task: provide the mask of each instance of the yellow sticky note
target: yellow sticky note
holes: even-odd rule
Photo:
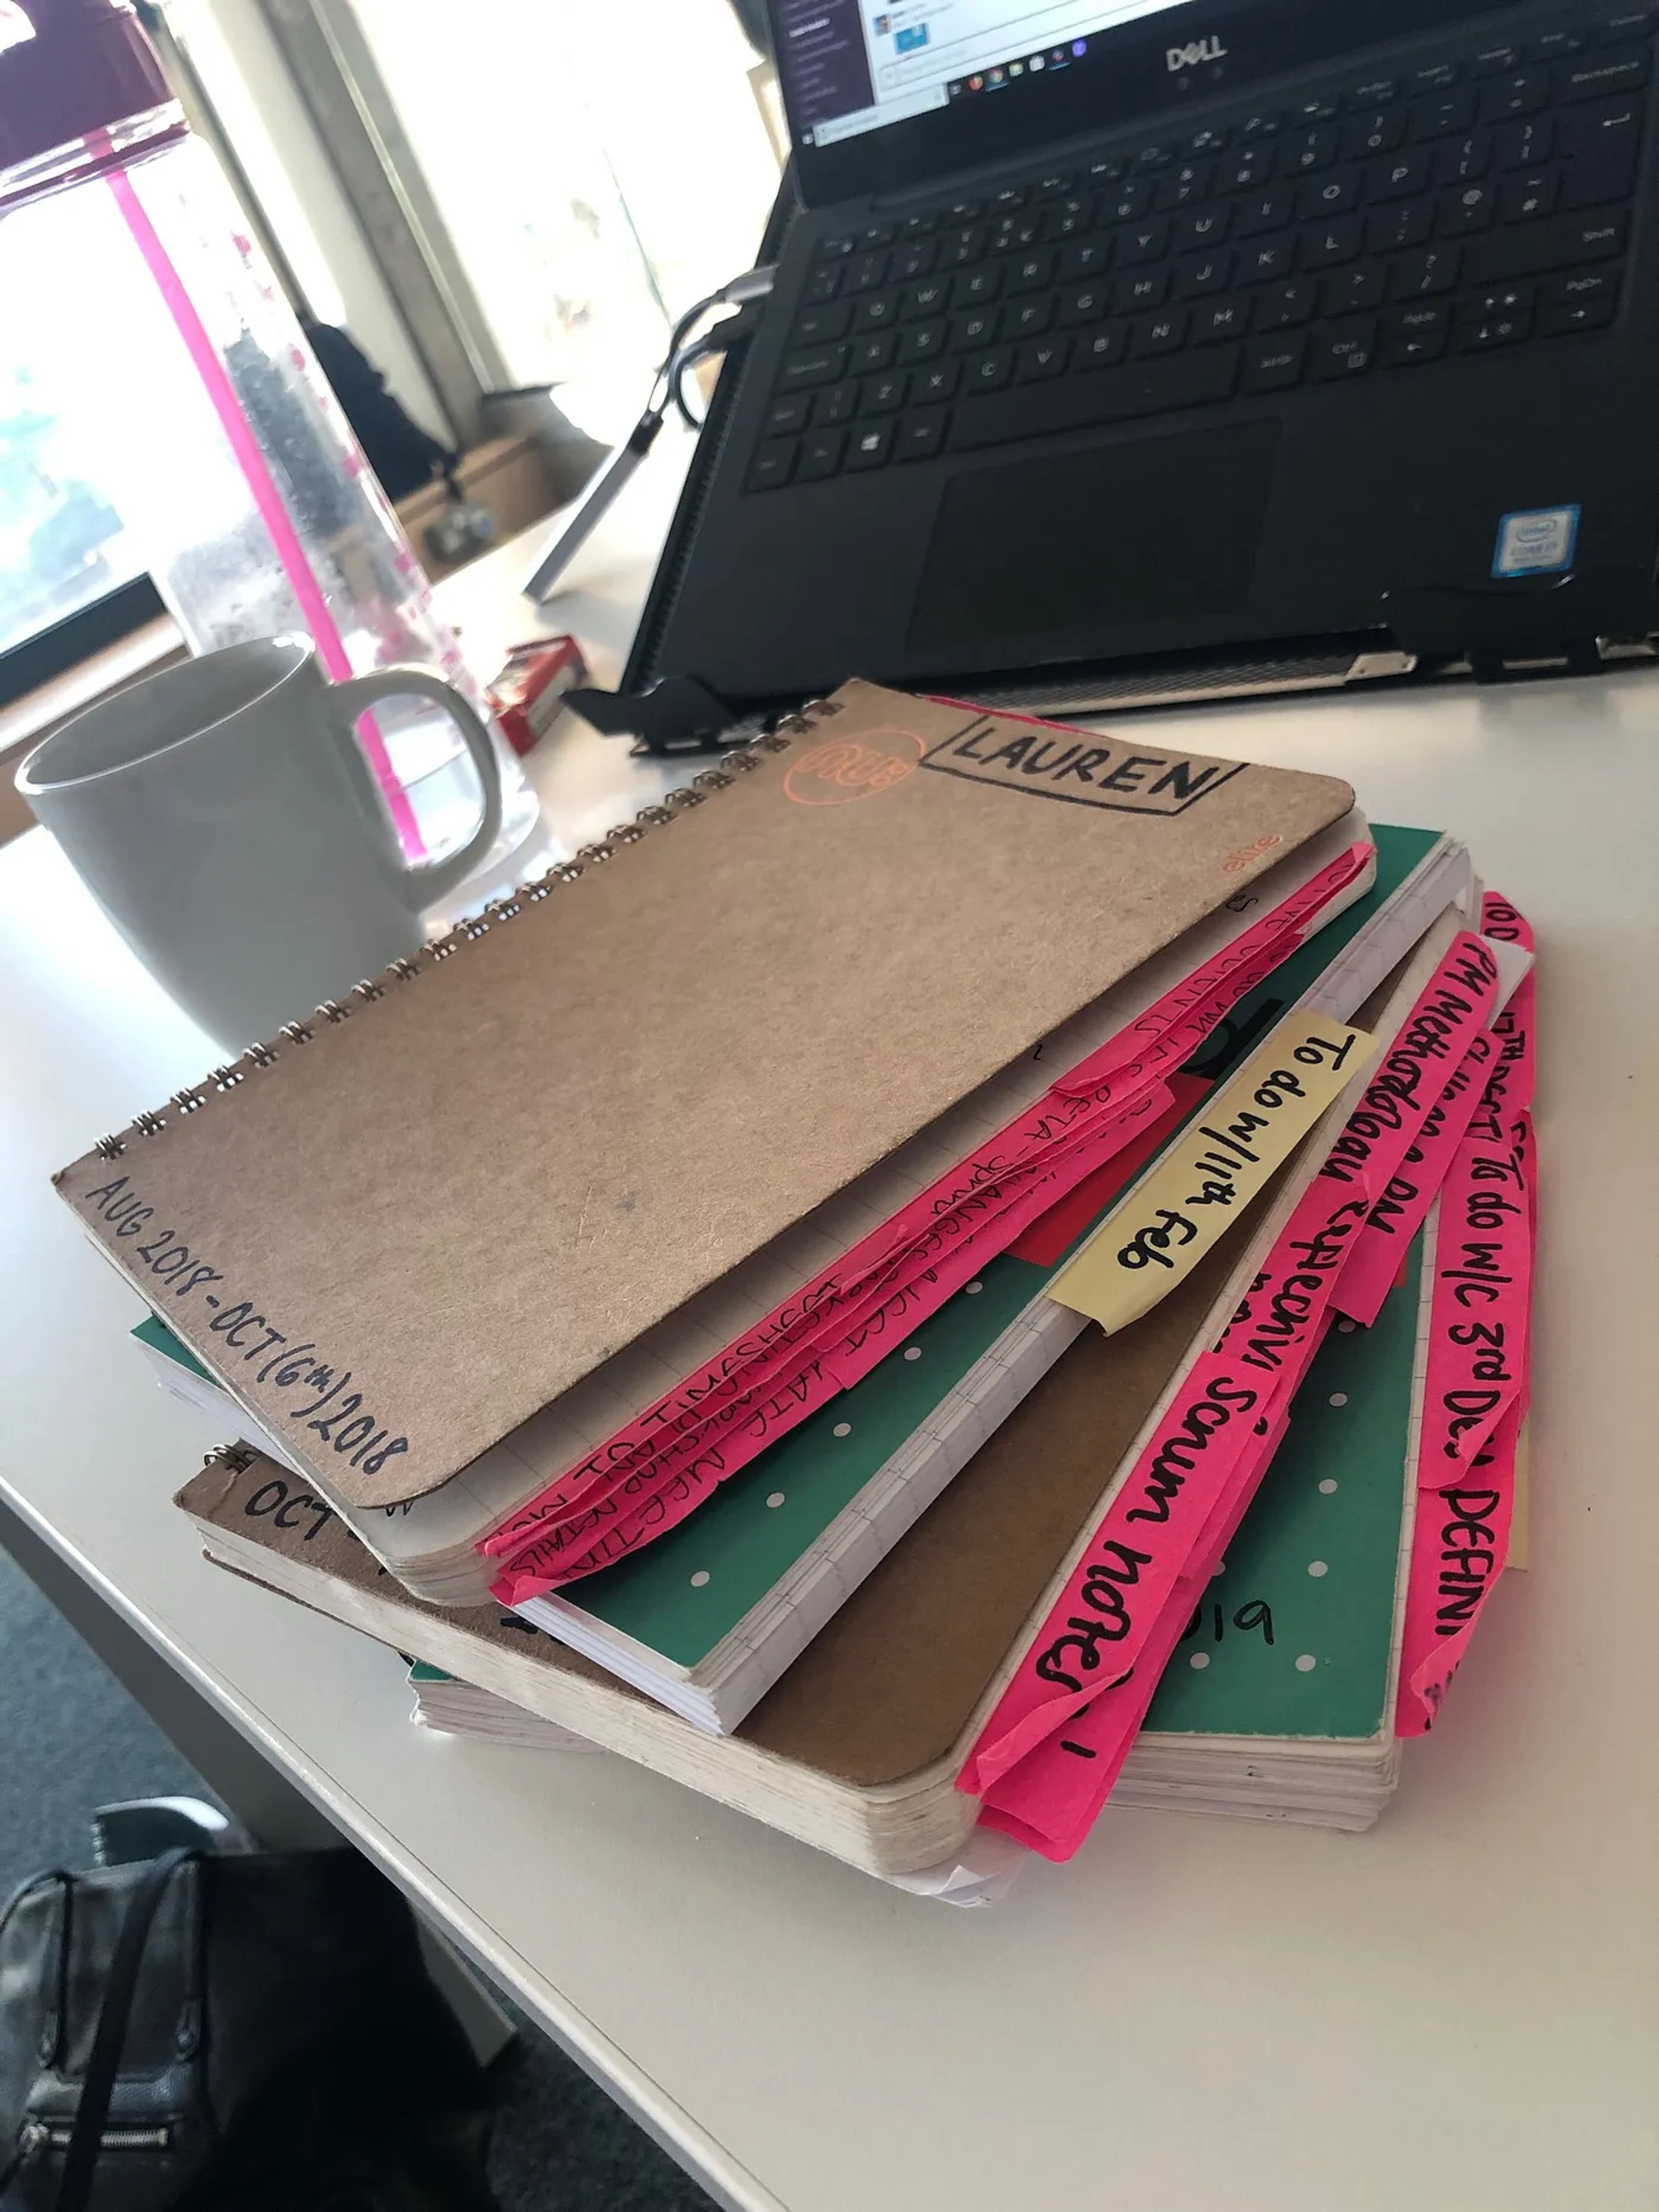
[[[1089,1242],[1048,1287],[1048,1297],[1097,1321],[1109,1334],[1140,1317],[1181,1283],[1256,1196],[1376,1050],[1370,1035],[1328,1018],[1302,1015],[1286,1018],[1206,1104],[1154,1169],[1112,1209]]]

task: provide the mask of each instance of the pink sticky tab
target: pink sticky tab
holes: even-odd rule
[[[1522,1408],[1512,1403],[1462,1480],[1419,1494],[1412,1552],[1395,1722],[1396,1733],[1404,1737],[1422,1735],[1432,1725],[1492,1589],[1505,1565],[1514,1505],[1516,1453]]]
[[[1368,1328],[1374,1323],[1474,1115],[1481,1102],[1487,1068],[1498,1048],[1490,1031],[1473,1037],[1465,1057],[1425,1117],[1370,1210],[1342,1281],[1340,1302],[1343,1313]]]
[[[1364,1195],[1333,1191],[1317,1180],[1305,1192],[1216,1348],[1200,1356],[1109,1507],[972,1749],[957,1786],[980,1797],[1103,1692],[1139,1668],[1164,1607],[1218,1517],[1246,1503],[1266,1462],[1261,1451],[1326,1325],[1333,1291],[1366,1209]]]
[[[1499,1419],[1521,1393],[1528,1343],[1532,1249],[1530,1200],[1520,1139],[1492,1145],[1470,1136],[1460,1146],[1441,1194],[1419,1452],[1419,1487],[1435,1488],[1472,1464]]]

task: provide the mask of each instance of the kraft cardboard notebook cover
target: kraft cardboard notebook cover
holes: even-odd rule
[[[544,884],[375,985],[369,1001],[276,1041],[59,1173],[59,1191],[173,1329],[348,1503],[374,1507],[423,1495],[936,1117],[1352,806],[1339,781],[1199,757],[850,684],[760,747],[695,811],[658,810],[572,881]]]

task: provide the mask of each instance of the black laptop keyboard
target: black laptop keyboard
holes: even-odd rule
[[[1395,77],[1372,79],[1279,109],[1243,112],[1196,131],[823,239],[800,295],[746,484],[754,492],[1257,394],[1276,394],[1601,330],[1617,312],[1658,9],[1644,7]]]

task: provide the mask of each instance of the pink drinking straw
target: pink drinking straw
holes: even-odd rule
[[[106,180],[150,274],[156,283],[249,486],[325,670],[337,681],[349,678],[353,672],[340,633],[252,429],[245,418],[227,370],[125,168],[108,171]],[[425,857],[426,849],[407,792],[396,774],[371,714],[363,718],[364,747],[382,790],[405,854],[413,860]]]

